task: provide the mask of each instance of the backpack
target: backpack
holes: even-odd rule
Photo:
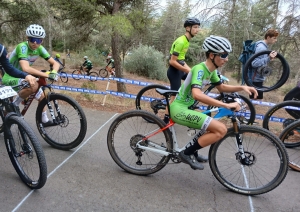
[[[244,67],[249,58],[254,54],[257,46],[257,44],[261,43],[262,41],[253,42],[253,40],[247,40],[243,42],[243,51],[240,55],[238,59],[242,64],[242,85],[246,84],[245,83],[243,75],[244,71]]]

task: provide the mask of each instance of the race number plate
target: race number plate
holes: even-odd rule
[[[17,95],[17,92],[13,90],[11,86],[6,86],[4,87],[0,87],[0,99],[5,99],[9,97],[11,97]]]

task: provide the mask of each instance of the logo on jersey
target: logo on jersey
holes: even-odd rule
[[[28,50],[27,46],[22,46],[21,49],[22,54],[26,54],[27,52],[27,48]]]
[[[197,75],[197,79],[198,81],[202,79],[204,72],[203,70],[199,70]]]

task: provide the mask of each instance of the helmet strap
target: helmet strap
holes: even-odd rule
[[[212,60],[211,58],[211,60],[216,69],[218,68],[218,67],[215,62],[214,60],[215,58],[215,54]]]

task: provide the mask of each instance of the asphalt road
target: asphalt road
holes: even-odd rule
[[[170,164],[160,171],[150,176],[136,176],[125,172],[115,164],[108,152],[106,142],[106,134],[110,124],[117,114],[102,111],[100,107],[99,110],[84,109],[88,122],[88,129],[87,134],[81,146],[71,151],[63,151],[52,148],[38,135],[44,150],[48,167],[48,179],[46,184],[42,189],[32,191],[22,183],[8,158],[4,143],[0,142],[0,190],[0,211],[65,211],[152,211],[242,211],[285,211],[300,211],[300,173],[291,170],[281,185],[271,192],[253,197],[245,196],[234,193],[223,187],[214,177],[207,162],[205,165],[205,169],[201,171],[195,171],[185,164]],[[34,120],[34,106],[32,106],[24,118],[38,134]],[[187,140],[186,128],[176,127],[178,140]],[[208,153],[208,147],[200,151],[204,154]],[[0,138],[3,142],[3,133]]]

